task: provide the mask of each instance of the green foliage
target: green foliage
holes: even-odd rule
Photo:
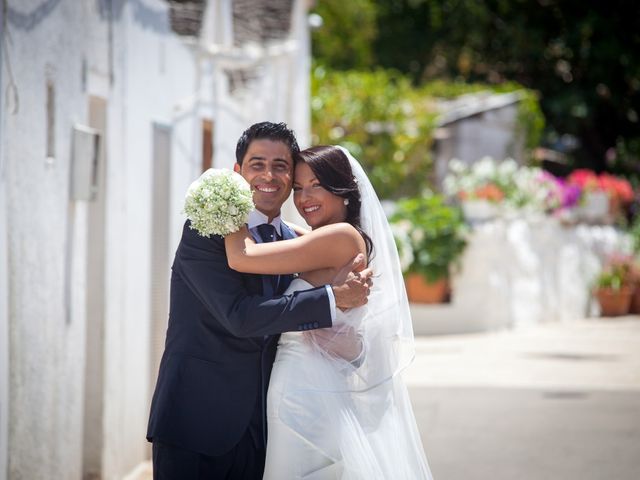
[[[337,69],[366,68],[374,62],[373,42],[377,36],[376,13],[375,1],[369,0],[322,0],[317,2],[314,12],[322,17],[323,21],[322,27],[312,31],[312,50],[313,56],[318,62]]]
[[[456,264],[464,250],[466,243],[465,237],[466,229],[460,209],[446,204],[443,196],[427,191],[420,196],[401,200],[397,202],[397,209],[390,221],[402,229],[406,229],[413,249],[414,260],[408,270],[409,273],[419,273],[428,281],[432,282],[447,277],[451,266]]]
[[[640,216],[637,216],[629,231],[632,239],[634,252],[636,255],[640,255]]]
[[[354,71],[337,71],[318,65],[312,71],[312,143],[317,144],[340,144],[347,148],[361,161],[375,188],[381,198],[396,198],[402,195],[416,195],[428,183],[432,173],[433,161],[431,151],[438,112],[435,103],[437,98],[452,98],[463,94],[490,90],[499,93],[519,91],[523,98],[520,108],[517,134],[525,135],[526,146],[536,146],[542,129],[543,119],[534,93],[524,90],[514,82],[496,87],[483,84],[467,84],[459,82],[431,82],[415,88],[407,77],[394,70]]]
[[[640,135],[628,138],[618,137],[615,148],[607,150],[607,161],[614,171],[626,174],[635,189],[640,189]]]
[[[349,149],[362,163],[381,198],[391,198],[401,193],[415,193],[425,184],[432,165],[431,149],[435,115],[431,99],[423,96],[414,88],[406,77],[396,72],[381,70],[370,72],[347,71],[338,73],[319,66],[312,71],[312,127],[314,144],[340,144]]]
[[[602,289],[611,289],[617,291],[626,286],[635,286],[640,279],[637,261],[632,255],[620,254],[615,254],[609,258],[603,269],[595,280],[595,287]]]
[[[605,2],[564,2],[559,0],[527,1],[428,0],[396,0],[387,2],[368,2],[368,19],[375,18],[377,27],[370,56],[350,54],[354,60],[327,52],[317,59],[328,66],[338,68],[392,68],[409,75],[415,85],[434,79],[445,79],[463,82],[478,82],[499,85],[510,80],[539,93],[542,109],[547,120],[546,142],[549,146],[563,148],[559,140],[564,133],[572,134],[580,140],[580,147],[571,153],[575,166],[611,171],[640,179],[640,34],[640,6],[639,2],[616,0]],[[361,31],[356,27],[342,30],[332,40],[342,45],[332,47],[335,53],[370,40],[375,29],[365,22]],[[344,24],[348,23],[345,17],[354,14],[351,10],[352,1],[338,4],[337,0],[322,0],[318,5],[330,4],[338,7],[336,17]],[[333,17],[325,16],[325,29],[332,28]],[[526,141],[530,147],[537,143],[535,135]],[[539,123],[530,130],[539,130]]]
[[[517,128],[517,134],[524,137],[524,146],[529,152],[540,145],[545,127],[545,118],[537,95],[534,91],[523,89],[522,91],[522,99],[518,105]]]
[[[596,284],[597,288],[610,289],[617,291],[625,284],[625,273],[619,270],[603,271],[596,279]]]

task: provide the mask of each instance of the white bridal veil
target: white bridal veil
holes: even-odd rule
[[[362,346],[358,358],[340,356],[327,349],[327,343],[316,341],[313,332],[305,332],[313,349],[316,365],[311,376],[291,381],[282,401],[281,419],[315,448],[331,459],[342,464],[344,473],[340,478],[357,479],[427,479],[431,477],[406,388],[399,373],[409,365],[415,354],[411,317],[395,242],[385,214],[373,187],[362,167],[347,150],[340,147],[348,158],[361,195],[361,225],[364,232],[372,239],[374,251],[370,264],[374,272],[373,284],[367,306],[340,313],[331,332],[337,342],[358,340]]]

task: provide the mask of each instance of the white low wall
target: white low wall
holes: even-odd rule
[[[611,226],[592,226],[586,225],[566,226],[549,217],[494,220],[476,225],[470,234],[460,269],[452,277],[453,298],[451,304],[433,305],[412,304],[415,334],[440,334],[465,333],[531,326],[547,322],[578,320],[598,313],[590,294],[592,283],[598,273],[605,258],[611,253],[631,250],[628,237]]]

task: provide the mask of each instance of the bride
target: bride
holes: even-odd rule
[[[338,313],[331,329],[320,329],[285,333],[281,335],[270,381],[267,400],[268,441],[264,480],[291,479],[431,479],[430,473],[407,392],[399,373],[412,361],[414,353],[411,319],[395,244],[383,210],[371,184],[359,163],[341,146],[316,146],[303,151],[295,169],[294,204],[313,231],[291,240],[256,244],[246,228],[225,237],[225,243],[229,265],[237,271],[264,274],[300,274],[289,286],[288,293],[330,283],[341,267],[357,254],[365,255],[376,276],[367,306]]]

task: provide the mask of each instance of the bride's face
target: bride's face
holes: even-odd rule
[[[322,187],[309,166],[305,163],[301,162],[296,165],[293,188],[294,202],[298,211],[310,227],[315,228],[334,223],[345,221],[347,212],[343,198],[333,194]]]

